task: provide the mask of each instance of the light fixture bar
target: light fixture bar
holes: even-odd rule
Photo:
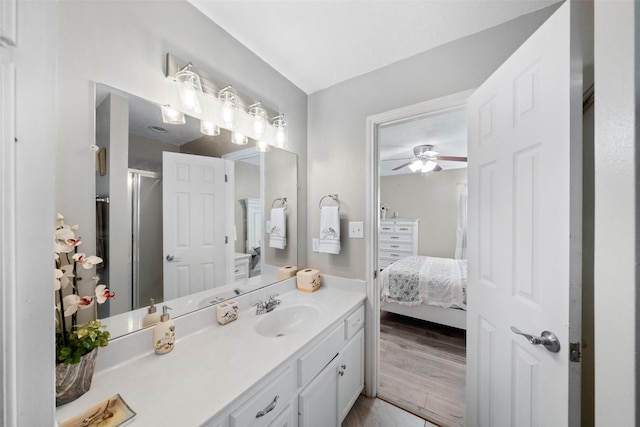
[[[201,87],[203,92],[217,98],[220,91],[229,86],[231,84],[221,82],[209,76],[191,64],[190,70],[197,74],[200,78]],[[237,105],[245,111],[248,111],[251,106],[259,102],[261,107],[266,111],[267,116],[270,120],[283,114],[274,110],[258,100],[256,100],[249,96],[238,91],[234,85],[233,92],[237,99]],[[175,80],[176,73],[188,66],[189,62],[180,59],[168,52],[166,56],[165,73],[165,77]]]

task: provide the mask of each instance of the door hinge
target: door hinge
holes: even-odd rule
[[[225,236],[225,244],[228,244],[228,236]]]
[[[378,271],[376,270],[374,270],[374,279],[377,279],[378,275]]]
[[[578,362],[578,364],[581,360],[581,343],[579,342],[571,342],[570,341],[569,346],[570,353],[569,354],[571,363],[572,362]]]
[[[226,174],[224,175],[225,179],[225,183],[228,182],[228,175]]]

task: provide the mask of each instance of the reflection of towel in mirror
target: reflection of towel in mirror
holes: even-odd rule
[[[320,234],[318,251],[322,253],[339,254],[341,249],[340,242],[340,226],[339,207],[335,206],[321,207],[320,218]]]
[[[269,246],[273,248],[284,249],[286,245],[286,213],[284,208],[272,208],[271,211],[270,227],[269,231],[270,237]]]

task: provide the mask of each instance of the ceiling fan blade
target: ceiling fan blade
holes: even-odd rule
[[[451,156],[443,156],[440,155],[436,156],[437,161],[438,160],[451,161],[460,161],[467,162],[467,157]]]
[[[431,171],[434,172],[438,172],[444,169],[439,166],[441,165],[436,165],[436,167]]]
[[[396,167],[392,169],[394,171],[398,170],[409,165],[414,161],[412,160],[406,163]]]

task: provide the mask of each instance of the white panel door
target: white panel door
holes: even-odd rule
[[[580,338],[581,160],[581,62],[572,64],[571,20],[575,5],[567,2],[524,43],[469,99],[469,231],[467,425],[489,427],[512,426],[554,426],[579,425],[579,364],[569,360],[569,343]],[[561,347],[558,353],[551,352],[541,345],[532,345],[525,337],[512,333],[511,326],[536,336],[543,331],[551,331],[558,337]],[[578,65],[580,75],[577,81],[572,73],[571,65]]]
[[[228,186],[225,182],[225,165],[230,162],[217,158],[176,153],[163,152],[163,207],[164,301],[226,284],[227,280],[228,248],[226,233],[227,223],[226,191]]]

